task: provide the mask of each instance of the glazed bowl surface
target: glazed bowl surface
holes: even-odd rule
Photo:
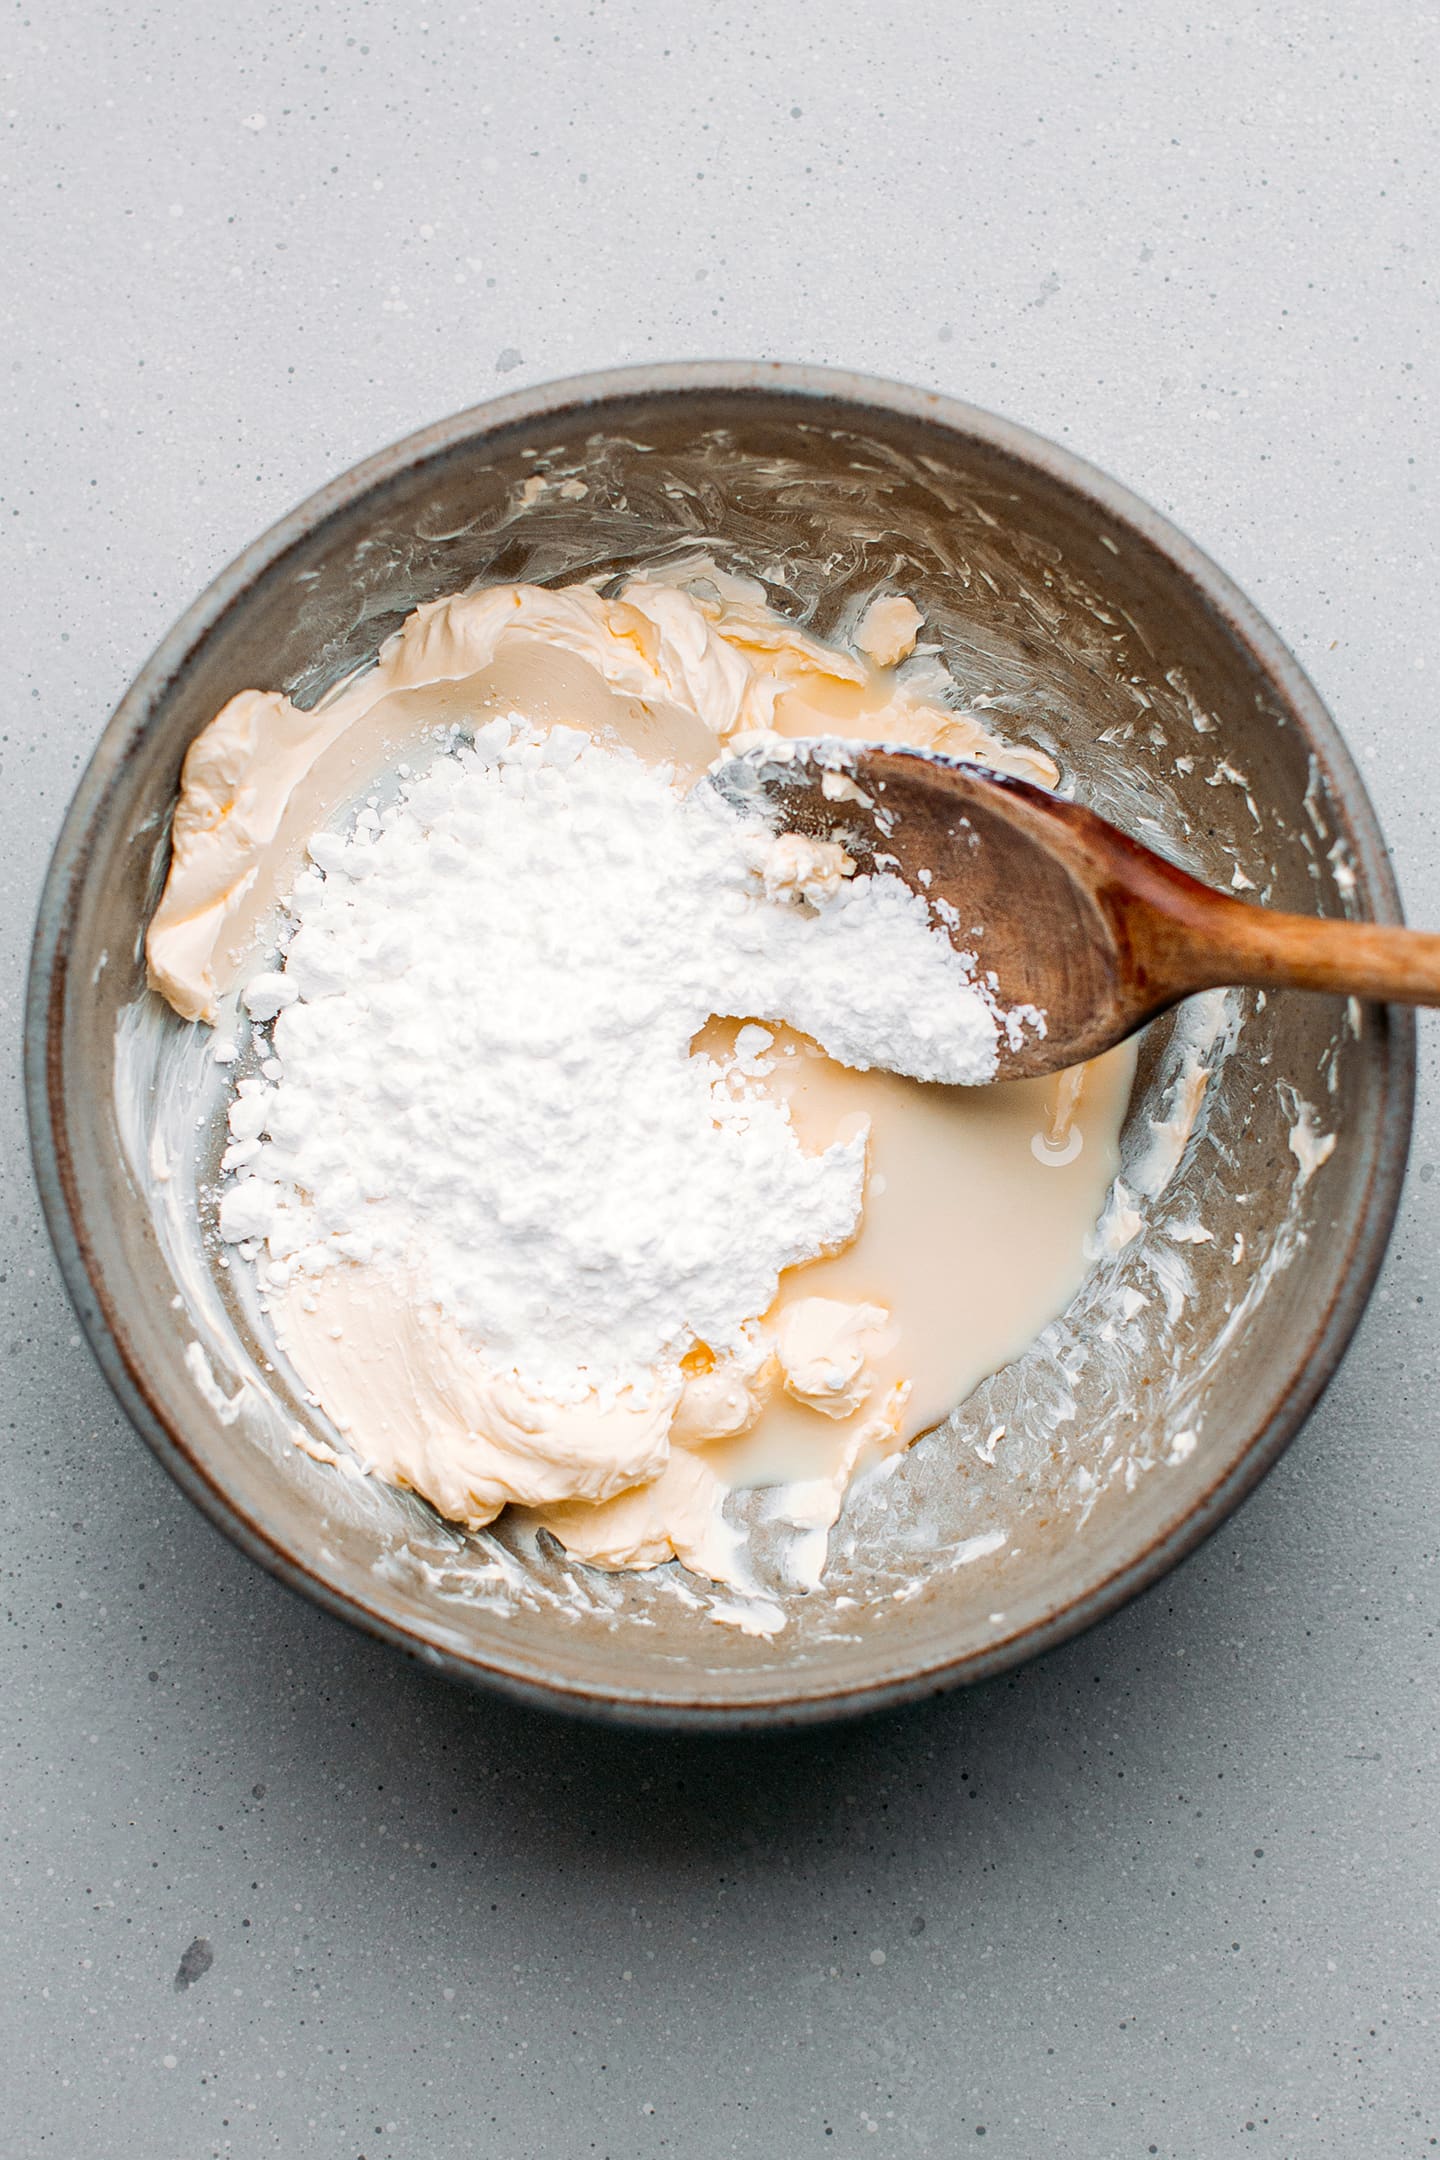
[[[764,364],[689,364],[581,378],[503,398],[426,429],[336,480],[254,544],[193,605],[142,670],[105,731],[62,830],[42,902],[29,989],[27,1077],[38,1182],[67,1283],[104,1372],[145,1440],[210,1519],[278,1577],[324,1606],[457,1676],[590,1713],[672,1724],[771,1724],[862,1710],[998,1671],[1091,1623],[1155,1580],[1223,1519],[1286,1445],[1335,1370],[1374,1282],[1399,1197],[1414,1090],[1411,1016],[1314,997],[1220,993],[1157,1025],[1143,1046],[1121,1168],[1141,1229],[1103,1254],[1068,1312],[885,1475],[851,1494],[820,1594],[766,1588],[778,1624],[672,1568],[618,1577],[576,1567],[544,1540],[461,1535],[413,1497],[337,1473],[292,1444],[297,1423],[324,1437],[317,1413],[283,1387],[202,1238],[199,1190],[218,1151],[224,1076],[209,1089],[195,1169],[157,1197],[146,1161],[146,1106],[198,1072],[188,1031],[145,992],[142,939],[166,866],[168,821],[188,743],[237,689],[283,689],[305,704],[366,662],[414,605],[482,581],[568,582],[698,553],[762,581],[774,605],[825,637],[882,586],[917,600],[967,706],[1054,756],[1074,793],[1202,877],[1291,909],[1398,920],[1395,888],[1373,811],[1332,721],[1281,641],[1219,570],[1154,511],[1070,454],[977,408],[840,372]]]

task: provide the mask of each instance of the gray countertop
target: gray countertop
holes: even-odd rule
[[[1099,1631],[998,1684],[871,1723],[772,1741],[655,1739],[578,1727],[457,1692],[295,1601],[221,1541],[167,1481],[111,1404],[60,1291],[29,1182],[18,1072],[25,947],[51,839],[106,713],[153,642],[212,572],[296,498],[394,435],[501,389],[600,364],[717,353],[840,362],[955,392],[1032,424],[1109,468],[1194,533],[1269,613],[1331,702],[1375,796],[1414,916],[1437,923],[1435,17],[1421,8],[938,5],[760,7],[604,3],[109,7],[55,0],[10,19],[3,90],[8,285],[4,423],[3,1002],[4,1564],[0,2150],[13,2158],[308,2153],[316,2160],[729,2155],[1422,2155],[1440,2139],[1436,1625],[1438,1621],[1436,1028],[1428,1024],[1411,1183],[1379,1296],[1327,1400],[1256,1498],[1173,1579]]]

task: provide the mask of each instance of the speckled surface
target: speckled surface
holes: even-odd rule
[[[862,7],[475,6],[120,10],[60,1],[9,16],[3,97],[10,309],[1,467],[8,665],[0,738],[0,988],[7,1025],[0,1157],[6,1489],[0,1731],[0,2149],[10,2156],[293,2154],[333,2160],[837,2154],[1418,2156],[1440,2140],[1437,1762],[1437,1029],[1427,1026],[1412,1181],[1380,1297],[1325,1404],[1255,1500],[1166,1586],[1089,1638],[987,1690],[832,1734],[724,1743],[613,1736],[461,1696],[288,1598],[204,1526],[112,1409],[59,1289],[29,1184],[17,1071],[25,944],[51,837],[107,711],[154,640],[215,569],[294,499],[394,435],[500,388],[604,363],[726,353],[840,362],[942,388],[1019,417],[1107,466],[1196,535],[1264,606],[1321,685],[1363,763],[1415,917],[1440,922],[1433,774],[1437,174],[1434,22],[1419,8],[1335,8],[953,7],[915,0],[883,35]]]

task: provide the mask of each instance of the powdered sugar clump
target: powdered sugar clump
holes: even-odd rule
[[[857,1227],[864,1183],[864,1135],[807,1155],[784,1109],[731,1065],[690,1053],[694,1035],[713,1016],[790,1022],[840,1061],[951,1082],[986,1081],[997,1066],[997,1013],[920,898],[893,876],[811,879],[806,897],[766,897],[762,857],[774,840],[704,786],[682,795],[669,773],[561,727],[540,735],[515,718],[495,720],[407,784],[391,808],[364,808],[349,835],[317,834],[289,907],[297,927],[279,965],[251,982],[245,1000],[257,1022],[273,1020],[274,1057],[237,1090],[220,1228],[231,1242],[265,1241],[270,1284],[352,1260],[402,1271],[503,1368],[549,1394],[623,1384],[702,1341],[723,1352],[773,1300],[780,1271],[845,1242]]]

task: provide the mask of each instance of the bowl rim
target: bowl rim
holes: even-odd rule
[[[1331,1380],[1365,1309],[1385,1254],[1403,1184],[1415,1094],[1415,1020],[1408,1008],[1388,1008],[1381,1113],[1369,1178],[1351,1235],[1350,1263],[1269,1418],[1183,1517],[1084,1593],[987,1648],[865,1683],[810,1689],[778,1665],[779,1692],[730,1705],[685,1700],[684,1690],[614,1689],[514,1668],[433,1642],[329,1581],[242,1511],[189,1450],[130,1357],[91,1251],[63,1117],[63,1024],[69,933],[96,826],[113,781],[193,653],[255,582],[329,518],[418,465],[518,425],[589,415],[608,402],[715,392],[789,397],[801,408],[830,402],[939,425],[1043,472],[1167,557],[1219,616],[1300,723],[1353,834],[1358,863],[1379,922],[1403,920],[1392,864],[1359,771],[1319,694],[1280,637],[1231,579],[1173,523],[1091,463],[1026,427],[959,399],[844,369],[778,362],[693,360],[610,369],[557,379],[479,403],[413,432],[340,474],[296,505],[223,568],[179,618],[144,663],[108,721],[76,789],[52,854],[39,903],[27,989],[23,1061],[32,1153],[42,1208],[68,1294],[93,1352],[122,1407],[165,1469],[214,1526],[276,1578],[332,1614],[450,1675],[528,1703],[616,1721],[695,1730],[779,1728],[867,1713],[993,1677],[1083,1632],[1149,1588],[1220,1526],[1278,1459]]]

